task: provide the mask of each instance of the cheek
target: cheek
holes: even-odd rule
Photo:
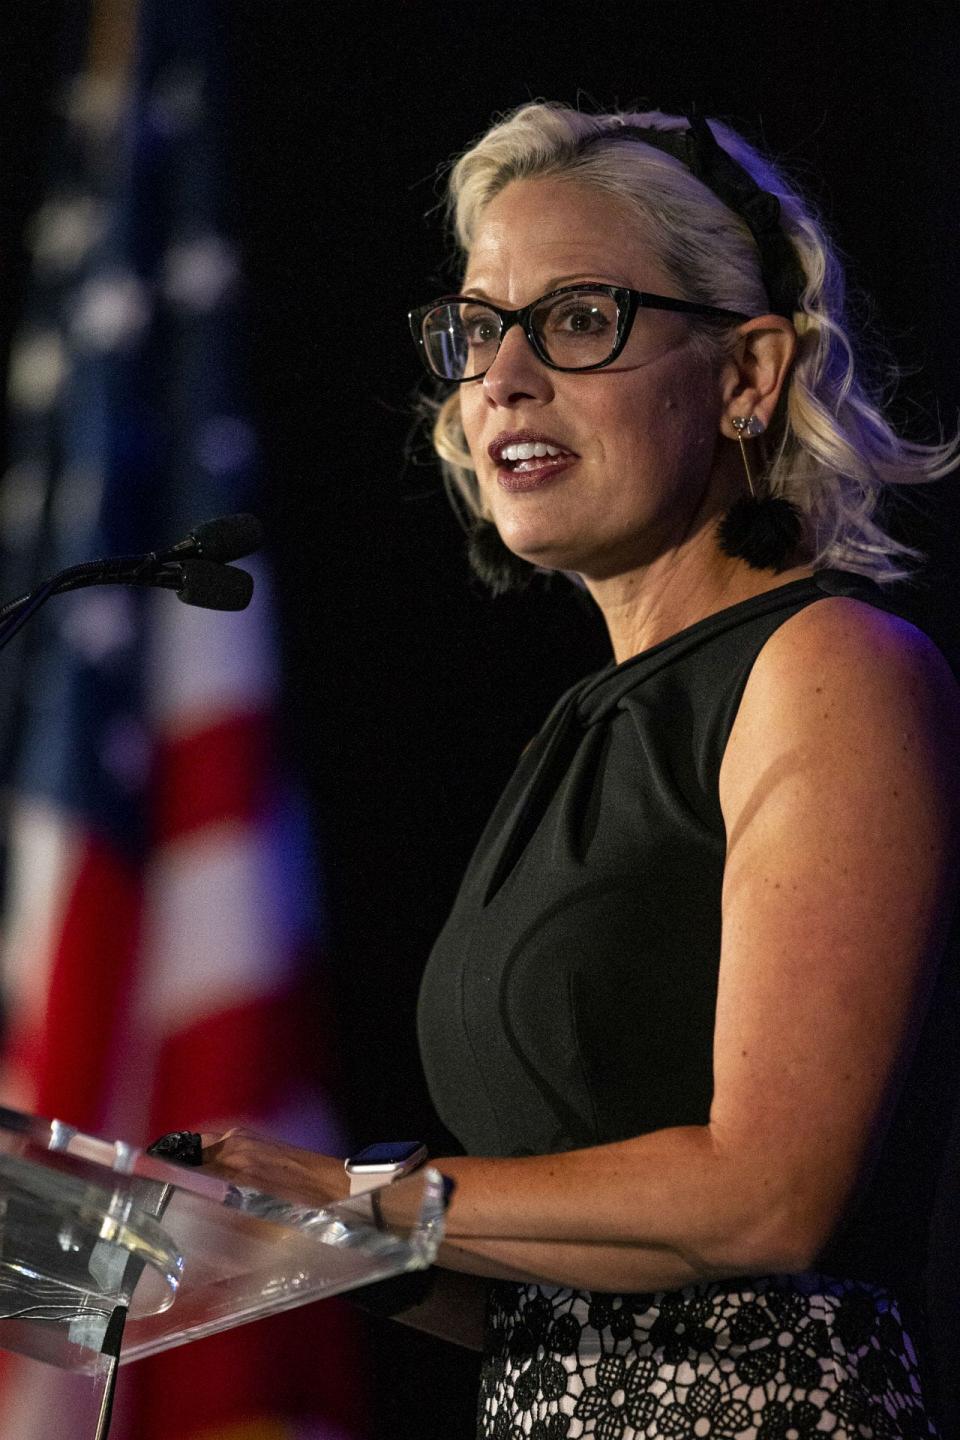
[[[684,455],[698,468],[703,457],[713,455],[719,424],[719,399],[707,376],[685,374],[678,383],[668,387],[662,395],[654,420],[657,436],[661,443],[669,446],[671,454],[678,460]]]
[[[618,397],[598,415],[592,451],[597,460],[615,462],[618,455],[655,470],[665,463],[672,463],[679,450],[691,444],[694,423],[700,430],[699,419],[680,393],[661,392],[656,395],[633,391]]]
[[[708,443],[715,427],[714,418],[699,398],[681,394],[667,397],[661,411],[659,429],[662,435],[694,452],[702,450]]]
[[[613,484],[627,506],[634,504],[639,489],[655,509],[682,494],[697,495],[709,479],[715,456],[716,426],[704,396],[693,394],[685,383],[644,397],[636,396],[607,416],[607,424],[598,426],[595,442],[598,470],[609,485]]]

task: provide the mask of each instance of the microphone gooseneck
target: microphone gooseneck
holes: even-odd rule
[[[185,604],[224,611],[237,611],[247,607],[253,592],[253,579],[248,572],[225,563],[256,551],[263,542],[263,528],[255,515],[236,514],[204,522],[171,549],[138,555],[109,557],[72,566],[54,575],[30,591],[0,607],[0,650],[52,595],[100,584],[119,584],[172,589]]]

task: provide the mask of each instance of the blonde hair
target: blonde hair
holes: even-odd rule
[[[782,226],[799,260],[804,282],[793,321],[799,340],[796,359],[768,433],[769,459],[763,480],[767,492],[789,499],[803,516],[806,544],[814,567],[837,566],[887,584],[908,576],[921,553],[888,534],[875,514],[887,487],[940,479],[958,464],[958,440],[926,445],[905,440],[894,432],[860,375],[845,316],[843,269],[817,218],[770,163],[728,126],[710,121],[716,140],[764,189],[779,197]],[[549,176],[579,181],[617,198],[635,216],[638,231],[679,287],[680,297],[752,315],[769,312],[757,247],[745,223],[674,157],[615,132],[619,124],[664,130],[687,128],[685,119],[657,112],[587,115],[559,103],[527,103],[494,125],[451,168],[448,187],[449,212],[459,249],[468,253],[485,206],[512,180]],[[481,515],[478,487],[460,421],[459,392],[452,393],[437,407],[432,436],[452,501],[467,523]],[[716,357],[726,352],[732,334],[729,324],[698,319],[695,340]],[[609,132],[608,138],[577,149],[590,136]]]

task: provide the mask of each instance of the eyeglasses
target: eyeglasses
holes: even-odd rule
[[[616,286],[600,285],[573,285],[554,290],[518,310],[509,310],[469,296],[447,296],[409,312],[411,333],[427,371],[442,380],[458,384],[479,379],[490,369],[506,333],[513,325],[519,325],[538,358],[551,369],[562,371],[590,371],[608,366],[622,353],[640,310],[655,310],[739,321],[749,318],[746,314]]]

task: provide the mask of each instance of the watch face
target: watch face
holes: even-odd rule
[[[412,1159],[425,1149],[421,1141],[395,1141],[393,1142],[379,1142],[367,1146],[350,1157],[348,1163],[351,1169],[359,1167],[390,1167],[403,1164]]]

